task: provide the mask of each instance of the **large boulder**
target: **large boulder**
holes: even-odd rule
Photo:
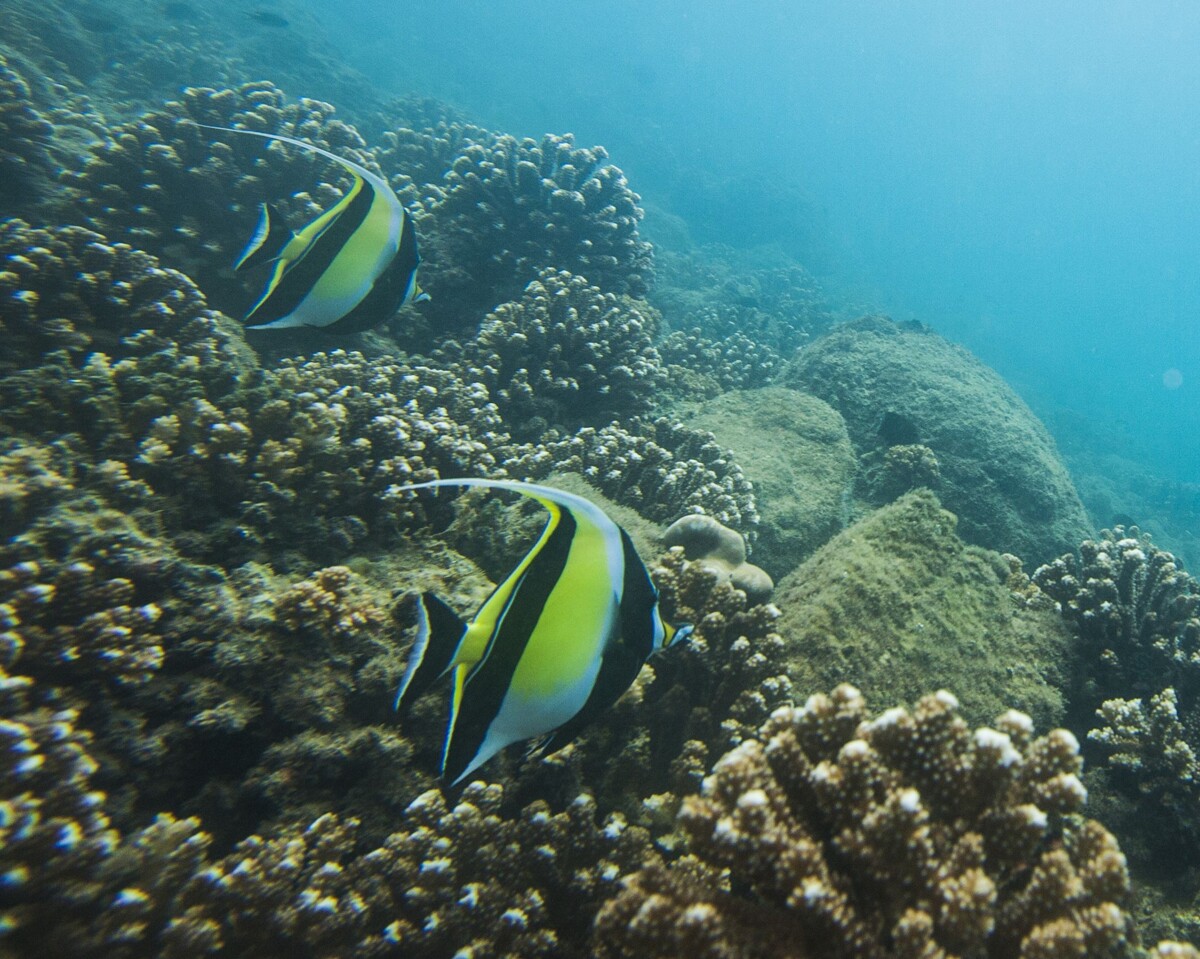
[[[1059,725],[1064,717],[1063,689],[1072,639],[1060,617],[1009,560],[994,552],[964,543],[955,533],[955,519],[928,490],[918,490],[867,516],[834,538],[778,584],[773,600],[783,612],[776,626],[786,643],[788,670],[800,698],[847,681],[860,688],[870,702],[886,707],[904,704],[935,688],[947,688],[961,700],[964,715],[973,723],[988,723],[1011,706],[1029,713],[1040,729]]]
[[[1030,567],[1072,549],[1091,530],[1086,513],[1048,431],[1012,389],[992,370],[967,351],[917,323],[897,324],[883,317],[867,317],[838,328],[801,352],[783,374],[782,383],[821,397],[843,415],[866,475],[894,447],[936,457],[936,465],[924,474],[937,477],[935,488],[943,504],[959,517],[959,532],[968,542],[1019,555]]]
[[[792,569],[843,527],[856,465],[853,451],[843,418],[823,400],[791,389],[773,387],[764,389],[729,392],[703,404],[686,421],[688,426],[711,432],[721,446],[731,449],[753,487],[760,520],[751,559],[777,578]]]

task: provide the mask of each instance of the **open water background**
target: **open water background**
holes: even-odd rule
[[[1172,0],[1065,2],[725,0],[608,0],[604,3],[464,0],[345,0],[335,5],[312,2],[311,10],[347,59],[385,89],[439,96],[464,108],[482,123],[522,135],[574,131],[582,144],[603,143],[647,202],[649,235],[664,210],[687,220],[693,239],[749,248],[774,244],[795,255],[832,289],[903,319],[917,318],[968,347],[1008,378],[1068,447],[1084,436],[1177,482],[1200,483],[1200,9]]]

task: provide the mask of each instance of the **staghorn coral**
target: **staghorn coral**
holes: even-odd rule
[[[279,88],[265,81],[226,90],[189,86],[179,98],[112,130],[111,139],[93,150],[80,169],[64,173],[64,184],[73,191],[82,221],[102,233],[151,252],[194,278],[214,302],[231,313],[242,311],[259,279],[232,278],[228,270],[251,234],[261,202],[275,203],[298,221],[310,219],[337,200],[351,180],[341,167],[311,153],[259,138],[202,130],[197,124],[240,128],[301,138],[377,171],[378,166],[355,128],[333,117],[333,106],[309,98],[288,104]]]
[[[423,248],[430,264],[425,279],[439,317],[456,326],[468,325],[495,304],[511,300],[546,267],[578,274],[607,292],[643,297],[652,280],[652,247],[639,237],[640,199],[602,147],[577,148],[571,135],[546,135],[539,141],[495,134],[486,143],[468,142],[444,177],[413,212],[423,236],[430,240]]]
[[[699,794],[686,798],[680,817],[695,856],[670,871],[651,866],[604,907],[596,921],[600,955],[677,955],[680,948],[701,957],[769,956],[848,957],[1035,957],[1049,959],[1131,955],[1131,922],[1121,905],[1129,892],[1125,861],[1113,837],[1097,823],[1077,816],[1087,794],[1078,777],[1081,765],[1076,739],[1062,729],[1034,739],[1030,718],[1010,710],[991,727],[970,731],[950,693],[924,697],[913,710],[892,709],[872,719],[858,690],[843,684],[830,695],[812,696],[803,708],[780,707],[758,733],[718,761]]]
[[[757,517],[752,487],[729,452],[718,445],[709,433],[694,430],[663,416],[651,422],[633,421],[627,427],[614,423],[600,429],[585,427],[565,439],[547,439],[537,445],[517,446],[501,464],[508,475],[538,479],[555,472],[577,472],[615,501],[636,507],[648,519],[670,522],[685,512],[704,512],[752,540]]]
[[[465,380],[484,383],[517,439],[536,440],[552,426],[572,427],[602,424],[615,418],[648,411],[666,378],[652,340],[657,318],[647,308],[602,291],[582,277],[548,268],[527,286],[520,299],[499,306],[485,318],[476,337],[466,343],[454,360]]]

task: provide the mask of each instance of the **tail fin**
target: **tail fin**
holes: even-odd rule
[[[293,234],[280,213],[275,208],[264,203],[261,207],[260,219],[254,233],[234,266],[234,270],[237,271],[277,260],[287,245],[293,238]]]
[[[398,691],[395,706],[397,710],[418,697],[451,667],[467,627],[466,623],[443,601],[433,593],[425,592],[418,598],[417,636],[412,648],[407,666]]]

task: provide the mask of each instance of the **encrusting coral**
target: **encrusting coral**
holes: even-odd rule
[[[724,526],[711,517],[700,514],[689,514],[676,521],[663,533],[663,543],[668,547],[680,546],[688,559],[711,567],[736,588],[743,591],[751,605],[766,602],[774,588],[770,577],[758,567],[747,561],[744,538],[734,530]]]
[[[551,426],[602,425],[620,416],[649,412],[666,375],[652,341],[657,319],[650,308],[602,291],[584,278],[561,270],[547,269],[528,285],[519,300],[500,305],[484,319],[477,334],[449,357],[466,379],[484,384],[518,439],[536,440]]]
[[[601,956],[689,954],[700,958],[785,956],[910,959],[948,956],[1044,959],[1093,959],[1131,955],[1132,926],[1123,906],[1129,887],[1125,861],[1114,838],[1097,823],[1077,816],[1085,799],[1077,741],[1061,729],[1035,739],[1030,718],[1010,710],[991,727],[971,731],[948,692],[924,697],[912,712],[897,708],[871,718],[857,689],[843,684],[829,696],[813,695],[802,708],[783,707],[751,738],[716,762],[699,795],[686,798],[679,816],[694,854],[669,870],[654,865],[641,872],[603,909],[596,923]]]

